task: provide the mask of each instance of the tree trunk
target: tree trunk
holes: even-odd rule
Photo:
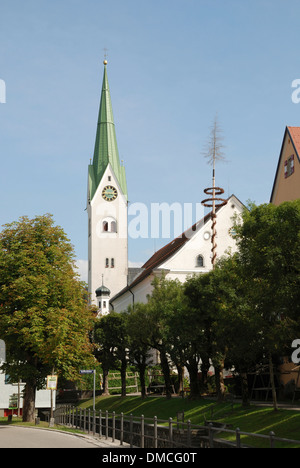
[[[125,356],[125,359],[122,359],[121,364],[121,370],[120,368],[121,376],[121,395],[122,397],[126,397],[126,378],[127,360]]]
[[[169,399],[171,398],[172,392],[170,373],[169,365],[167,357],[165,352],[163,348],[161,348],[160,351],[160,355],[162,371],[164,376],[166,391],[166,398]]]
[[[23,422],[34,422],[35,420],[35,403],[36,387],[36,383],[33,381],[27,381],[25,387],[24,391],[23,410],[23,414],[22,418]]]
[[[206,392],[208,389],[208,373],[210,366],[209,358],[200,358],[202,359],[201,366],[202,384],[202,387],[204,388],[201,388],[202,392]]]
[[[248,383],[247,374],[246,372],[241,372],[240,377],[241,375],[241,381],[242,399],[242,406],[244,406],[245,407],[250,405],[250,399]]]
[[[187,364],[186,363],[189,374],[190,386],[190,397],[191,399],[195,399],[199,397],[200,393],[198,377],[198,361],[190,361],[190,362],[191,363]]]
[[[277,402],[277,398],[275,385],[274,374],[272,358],[271,353],[269,353],[269,362],[270,380],[272,390],[272,394],[274,411],[277,411],[278,409]]]
[[[223,370],[224,366],[222,362],[221,362],[214,366],[215,370],[215,379],[217,396],[217,400],[219,401],[223,401],[224,399],[225,393],[225,389],[223,375]]]
[[[146,396],[146,383],[145,379],[146,365],[145,363],[139,363],[138,365],[138,369],[140,381],[141,387],[141,397],[143,400]]]
[[[109,396],[108,383],[108,379],[109,369],[107,369],[103,367],[103,395],[107,396],[108,394]]]
[[[184,366],[180,364],[176,364],[178,375],[178,393],[179,395],[182,394],[184,388],[184,384],[183,379],[184,381]]]

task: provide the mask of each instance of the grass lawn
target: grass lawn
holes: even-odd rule
[[[214,400],[202,399],[195,401],[179,398],[173,398],[169,400],[163,397],[148,397],[144,400],[137,396],[128,396],[124,398],[117,396],[101,397],[96,398],[96,410],[108,411],[110,412],[115,411],[117,415],[122,412],[126,415],[133,414],[133,416],[139,416],[143,415],[147,418],[152,418],[156,416],[160,419],[168,420],[171,416],[176,421],[177,412],[184,410],[184,417],[185,421],[190,419],[192,424],[204,425],[205,418],[228,423],[234,430],[238,427],[241,431],[268,435],[272,430],[277,437],[300,440],[300,410],[279,409],[276,413],[272,407],[263,407],[252,405],[248,408],[243,408],[240,403],[234,403],[233,409],[229,403],[217,404]],[[242,436],[242,442],[251,445],[268,446],[269,442],[261,439],[250,439],[246,436]],[[89,400],[79,405],[83,408],[92,408],[92,400]],[[229,439],[233,437],[228,434],[223,433],[222,437]],[[212,407],[214,412],[211,419],[211,413]],[[276,447],[281,445],[277,442]]]

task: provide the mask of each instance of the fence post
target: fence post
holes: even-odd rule
[[[213,434],[213,424],[211,423],[209,423],[209,447],[212,448],[214,447]]]
[[[106,431],[106,439],[108,439],[108,411],[107,409],[105,414],[107,415],[105,416],[106,422],[106,429],[105,427]]]
[[[99,413],[99,438],[103,437],[102,436],[102,411],[100,408]]]
[[[83,424],[84,422],[83,427],[85,433],[86,430],[86,408],[84,408],[84,419]]]
[[[113,411],[112,422],[112,442],[116,441],[115,440],[115,411]]]
[[[95,413],[95,409],[93,409],[93,434],[95,437],[96,428],[96,424]]]
[[[144,415],[141,415],[141,436],[140,447],[143,448],[144,448]]]
[[[173,445],[173,432],[172,419],[170,416],[169,421],[169,439],[170,447],[174,446]]]
[[[274,438],[275,434],[272,430],[269,435],[270,437],[270,448],[275,448],[275,442]]]
[[[187,422],[187,446],[190,447],[191,447],[191,422],[189,419]]]
[[[88,410],[88,434],[90,434],[91,417],[90,407]]]
[[[120,423],[120,445],[123,445],[124,433],[124,416],[123,412],[121,412]]]
[[[236,428],[236,446],[237,448],[241,448],[240,432],[240,428]]]
[[[157,441],[158,443],[157,438],[157,416],[154,416],[154,448],[157,448],[157,444],[158,446]]]
[[[130,417],[130,448],[134,447],[133,446],[133,415],[131,412]]]

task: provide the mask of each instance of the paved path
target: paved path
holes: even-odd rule
[[[105,439],[98,439],[92,436],[67,433],[67,432],[31,427],[11,426],[0,426],[0,448],[100,448],[120,448],[120,442],[113,443]],[[123,446],[126,447],[127,444]]]

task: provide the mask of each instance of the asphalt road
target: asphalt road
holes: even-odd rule
[[[52,430],[27,427],[13,426],[0,426],[0,448],[100,448],[120,448],[119,442],[113,443],[105,439],[98,439],[90,436],[80,435],[75,435],[68,433]]]

